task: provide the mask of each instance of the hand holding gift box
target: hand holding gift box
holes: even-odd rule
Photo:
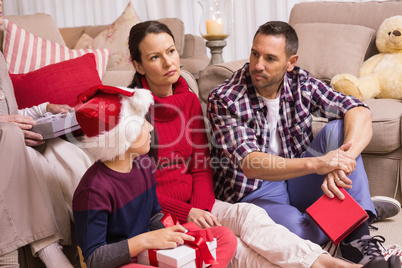
[[[35,120],[35,124],[32,128],[32,131],[42,134],[43,138],[46,139],[57,137],[71,132],[76,130],[80,128],[75,116],[74,109],[66,113],[61,113],[53,114],[49,112],[45,113],[44,116]]]
[[[216,264],[216,252],[217,242],[209,229],[202,229],[193,223],[186,223],[182,225],[188,230],[187,234],[195,237],[195,241],[185,241],[185,244],[173,249],[159,250],[147,250],[140,253],[137,257],[138,263],[168,268],[173,267],[187,268],[194,267],[200,268],[209,266],[211,264]],[[163,224],[168,227],[178,224],[177,219],[167,212],[162,220]]]

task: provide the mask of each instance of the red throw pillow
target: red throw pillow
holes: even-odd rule
[[[95,56],[91,52],[80,57],[73,59],[64,61],[46,66],[37,70],[24,74],[10,74],[14,89],[15,95],[19,109],[30,107],[46,102],[57,104],[67,104],[73,107],[75,103],[77,96],[84,91],[94,86],[102,84],[96,67]]]

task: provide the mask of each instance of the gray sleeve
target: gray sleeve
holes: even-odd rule
[[[161,221],[164,215],[162,212],[157,212],[159,213],[154,214],[151,218],[149,222],[149,228],[151,231],[154,230],[160,229],[165,227]]]
[[[131,258],[130,254],[127,239],[119,242],[111,244],[107,244],[103,246],[97,248],[88,258],[85,262],[88,268],[94,267],[95,268],[112,268],[121,266],[127,264],[131,262]]]

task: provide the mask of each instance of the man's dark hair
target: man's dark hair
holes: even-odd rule
[[[298,49],[298,39],[297,34],[293,27],[287,23],[282,21],[269,21],[259,27],[254,36],[254,40],[257,35],[258,34],[278,36],[283,36],[285,39],[285,49],[287,57],[289,57],[296,54]]]

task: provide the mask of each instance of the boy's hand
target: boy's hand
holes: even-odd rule
[[[147,237],[145,240],[148,249],[162,249],[175,248],[179,245],[184,244],[184,241],[193,241],[196,239],[189,235],[185,234],[185,228],[180,225],[177,225],[166,228],[160,229],[153,231],[145,233]]]
[[[169,227],[147,232],[141,234],[128,239],[130,254],[133,257],[137,256],[141,252],[148,249],[157,249],[155,250],[164,249],[175,248],[179,245],[184,244],[184,241],[193,241],[196,239],[191,236],[184,233],[186,229],[180,225],[177,225]]]

